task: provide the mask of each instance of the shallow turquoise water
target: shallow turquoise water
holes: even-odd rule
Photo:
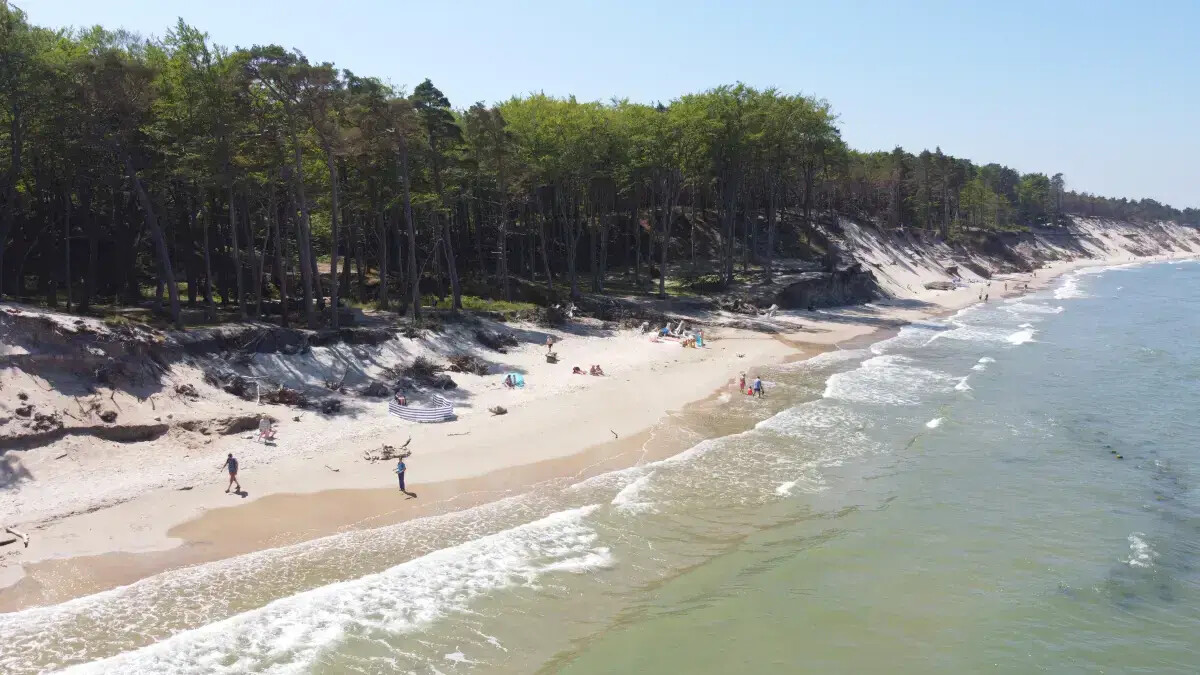
[[[486,507],[174,572],[70,603],[0,617],[0,645],[0,670],[17,673],[76,666],[83,672],[488,672],[829,672],[1200,673],[1200,496],[1200,460],[1194,440],[1200,431],[1200,264],[1165,264],[1075,275],[1042,295],[972,308],[949,319],[908,327],[890,341],[766,372],[771,397],[761,402],[734,393],[683,430],[697,445],[679,457],[577,482],[563,479]],[[757,423],[746,433],[706,440],[720,427]]]

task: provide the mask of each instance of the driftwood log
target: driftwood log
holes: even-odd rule
[[[370,462],[384,461],[395,459],[404,459],[411,455],[412,451],[407,449],[412,440],[411,436],[403,445],[398,448],[386,444],[382,445],[381,449],[375,451],[367,450],[363,453],[364,459]]]
[[[10,545],[19,541],[23,542],[25,548],[27,548],[29,544],[29,539],[28,535],[13,528],[5,527],[4,531],[8,536],[0,539],[0,546]]]

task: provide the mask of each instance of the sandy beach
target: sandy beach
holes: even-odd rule
[[[752,378],[762,369],[844,346],[874,341],[905,324],[946,315],[987,298],[991,301],[1044,288],[1059,276],[1084,266],[1122,264],[1137,256],[1112,243],[1094,257],[1049,263],[1032,273],[996,275],[989,280],[963,273],[954,290],[926,290],[925,283],[949,278],[934,260],[897,260],[898,251],[862,246],[860,258],[876,268],[881,285],[892,298],[861,306],[783,313],[753,320],[769,331],[735,327],[737,317],[717,312],[698,318],[705,326],[706,348],[689,350],[633,330],[612,331],[581,321],[565,331],[518,327],[533,334],[554,334],[562,363],[546,364],[544,344],[531,340],[503,355],[492,354],[493,372],[523,372],[527,385],[512,391],[501,386],[502,375],[453,375],[459,385],[456,421],[435,425],[415,425],[387,416],[385,402],[356,414],[327,418],[275,406],[259,407],[279,420],[279,436],[274,446],[254,442],[255,433],[167,435],[144,443],[114,443],[70,435],[45,447],[18,451],[23,466],[34,478],[6,496],[0,520],[21,526],[32,534],[32,545],[0,570],[0,612],[52,603],[122,585],[165,570],[466,507],[518,493],[547,478],[590,475],[678,453],[697,440],[670,436],[670,417],[716,405],[742,371]],[[368,462],[362,454],[383,444],[400,445],[411,437],[408,487],[420,496],[412,500],[397,491],[392,462]],[[219,467],[228,452],[238,457],[244,495],[225,494],[226,477]],[[570,366],[603,365],[605,377],[570,375]],[[149,415],[159,418],[183,412],[166,401]],[[19,386],[15,379],[26,375],[3,373],[4,387]],[[496,417],[486,411],[497,404],[509,411]],[[228,403],[200,402],[187,407],[220,406]],[[1189,256],[1179,252],[1140,260]],[[424,345],[421,353],[437,353],[437,346]]]

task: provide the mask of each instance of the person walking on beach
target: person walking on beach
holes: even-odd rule
[[[398,477],[399,491],[411,497],[414,495],[406,490],[405,479],[406,466],[403,459],[399,459],[394,470]]]
[[[239,493],[242,491],[237,477],[238,469],[238,462],[231,452],[229,453],[225,462],[219,469],[227,469],[229,474],[229,484],[225,492],[229,493],[231,489],[236,486],[236,492]]]
[[[760,377],[756,377],[753,383],[753,387],[754,395],[760,398],[765,396],[762,382]]]

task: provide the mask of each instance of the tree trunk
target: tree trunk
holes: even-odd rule
[[[3,219],[0,223],[0,299],[4,297],[5,279],[4,259],[10,234],[14,231],[20,211],[20,193],[17,188],[22,173],[22,152],[23,146],[21,109],[16,95],[11,97],[10,142],[10,171]]]
[[[378,223],[379,249],[379,282],[377,308],[386,312],[389,308],[388,289],[387,285],[388,279],[388,260],[389,256],[388,235],[388,225],[386,215],[377,213]]]
[[[631,216],[631,230],[634,240],[634,283],[635,289],[640,290],[641,278],[641,264],[642,260],[641,249],[641,230],[640,223],[638,219],[638,209],[635,203]]]
[[[235,281],[239,318],[244,321],[246,317],[246,296],[244,290],[242,265],[233,187],[232,183],[228,188],[228,206],[231,235]]]
[[[211,209],[207,203],[204,207],[203,225],[203,257],[205,269],[205,316],[207,321],[215,321],[216,311],[213,294],[213,277],[211,265],[211,250],[209,233],[211,224]]]
[[[71,312],[73,302],[71,274],[72,276],[71,259],[71,193],[69,189],[64,193],[64,237],[65,259],[64,279],[66,292],[66,311]]]
[[[81,204],[81,211],[85,220],[85,227],[88,243],[87,268],[80,308],[82,312],[87,312],[90,308],[92,300],[96,293],[96,281],[98,261],[98,226],[96,217],[92,214],[92,188],[84,186],[80,191]]]
[[[281,230],[285,221],[279,214],[279,209],[276,203],[276,184],[272,181],[269,200],[269,216],[273,222],[274,263],[280,299],[280,324],[284,327],[288,327],[288,306],[289,302],[287,286],[287,270],[284,265],[284,261]]]
[[[548,298],[552,298],[554,293],[552,277],[549,259],[548,243],[547,239],[544,213],[539,219],[539,231],[542,254],[547,290],[549,295]]]
[[[432,210],[435,224],[434,231],[437,231],[437,223],[441,222],[442,239],[453,301],[452,309],[456,311],[462,309],[460,284],[456,264],[456,259],[453,241],[453,234],[449,218],[443,218],[444,198],[440,167],[436,159],[433,163],[433,173],[436,193],[438,198],[436,207]],[[434,147],[435,155],[438,149]]]
[[[506,178],[502,156],[498,156],[499,211],[500,213],[497,237],[498,275],[501,285],[503,298],[507,301],[511,301],[511,290],[509,277],[507,243],[509,215],[506,186]]]
[[[663,192],[664,200],[663,204],[662,227],[663,240],[661,244],[660,256],[659,297],[666,298],[665,279],[667,275],[669,244],[672,232],[674,220],[674,211],[679,195],[679,183],[675,178],[667,179],[667,184]]]
[[[318,326],[314,298],[314,282],[315,262],[312,257],[310,220],[308,205],[306,200],[301,148],[297,135],[293,129],[292,136],[294,163],[295,198],[299,205],[300,216],[297,229],[297,243],[300,261],[300,271],[304,295],[306,321],[309,329],[314,329]]]
[[[331,192],[331,247],[330,280],[331,327],[336,329],[339,325],[339,281],[337,273],[339,225],[340,208],[339,203],[339,189],[337,164],[331,148],[326,147],[325,151],[330,178]]]
[[[350,279],[351,269],[351,260],[353,252],[352,239],[352,233],[354,229],[352,217],[346,230],[346,241],[344,241],[343,256],[343,265],[341,281],[339,286],[347,296],[353,295],[350,293],[351,283]],[[336,262],[333,266],[336,267]]]
[[[776,197],[777,191],[773,189],[768,189],[767,208],[766,214],[767,218],[767,248],[764,259],[764,275],[766,280],[771,281],[773,277],[773,271],[772,266],[776,232]]]
[[[122,159],[127,174],[134,188],[144,214],[145,222],[153,240],[157,254],[160,271],[160,275],[168,286],[171,319],[176,329],[182,329],[178,292],[169,256],[166,238],[159,224],[151,201],[139,176],[134,168],[131,158],[123,149],[118,151]]]
[[[416,262],[416,241],[415,226],[412,209],[410,190],[409,162],[407,144],[401,135],[399,142],[400,167],[404,213],[407,231],[407,261],[410,297],[413,321],[419,321],[421,316],[419,277],[419,272]]]
[[[607,268],[607,259],[610,235],[610,225],[611,209],[606,214],[600,217],[600,234],[599,265],[598,282],[597,291],[603,293],[605,288],[605,279]]]

